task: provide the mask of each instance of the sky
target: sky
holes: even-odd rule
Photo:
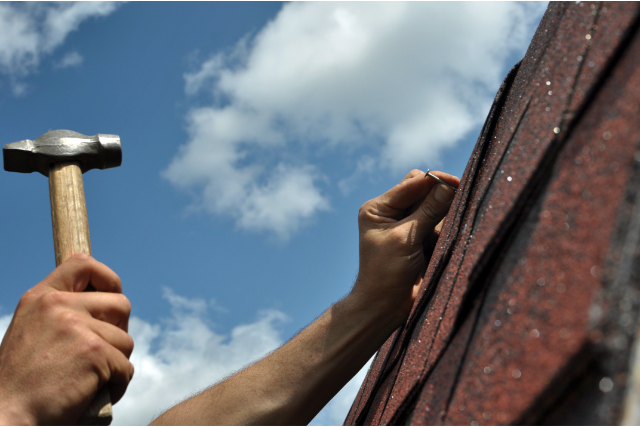
[[[87,134],[120,134],[124,156],[121,168],[86,172],[84,179],[93,255],[116,271],[133,306],[130,332],[136,343],[131,359],[137,371],[124,398],[114,408],[114,425],[146,424],[165,409],[233,373],[287,341],[350,290],[358,270],[357,211],[362,204],[388,190],[413,168],[442,170],[461,177],[497,89],[509,69],[523,57],[547,3],[474,2],[350,3],[192,2],[64,3],[0,3],[0,145],[37,137],[52,129],[68,129]],[[0,256],[1,262],[0,335],[5,331],[20,296],[55,268],[47,180],[43,175],[0,172]],[[364,377],[364,368],[314,420],[313,424],[342,424]]]

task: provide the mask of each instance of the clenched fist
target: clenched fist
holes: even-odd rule
[[[82,414],[100,388],[108,383],[114,404],[122,397],[135,370],[128,359],[133,349],[133,340],[127,332],[131,305],[123,294],[120,280],[114,272],[88,255],[75,255],[63,263],[41,282],[23,295],[0,347],[0,423],[13,425],[26,424],[73,424]],[[98,292],[83,292],[90,282]]]

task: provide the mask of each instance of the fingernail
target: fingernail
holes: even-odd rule
[[[442,184],[439,184],[436,188],[434,196],[437,201],[441,203],[446,203],[450,202],[453,198],[454,194],[453,191],[446,186]]]

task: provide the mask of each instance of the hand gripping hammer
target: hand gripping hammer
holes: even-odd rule
[[[91,254],[90,240],[82,174],[91,169],[103,169],[120,166],[122,158],[121,146],[119,136],[102,134],[90,136],[67,130],[57,130],[47,132],[35,140],[24,140],[5,145],[3,149],[4,168],[6,171],[26,173],[37,172],[49,177],[50,196],[56,266],[74,254],[79,253]],[[79,425],[109,425],[112,419],[112,405],[107,384],[96,395],[84,414],[78,422]],[[90,284],[87,290],[95,290]]]

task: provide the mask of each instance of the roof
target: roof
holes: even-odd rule
[[[498,92],[468,164],[425,275],[420,292],[406,325],[395,332],[379,351],[344,423],[348,424],[553,424],[618,423],[622,414],[622,405],[637,324],[639,295],[640,192],[640,5],[636,3],[586,3],[550,3],[524,59],[510,71]]]

